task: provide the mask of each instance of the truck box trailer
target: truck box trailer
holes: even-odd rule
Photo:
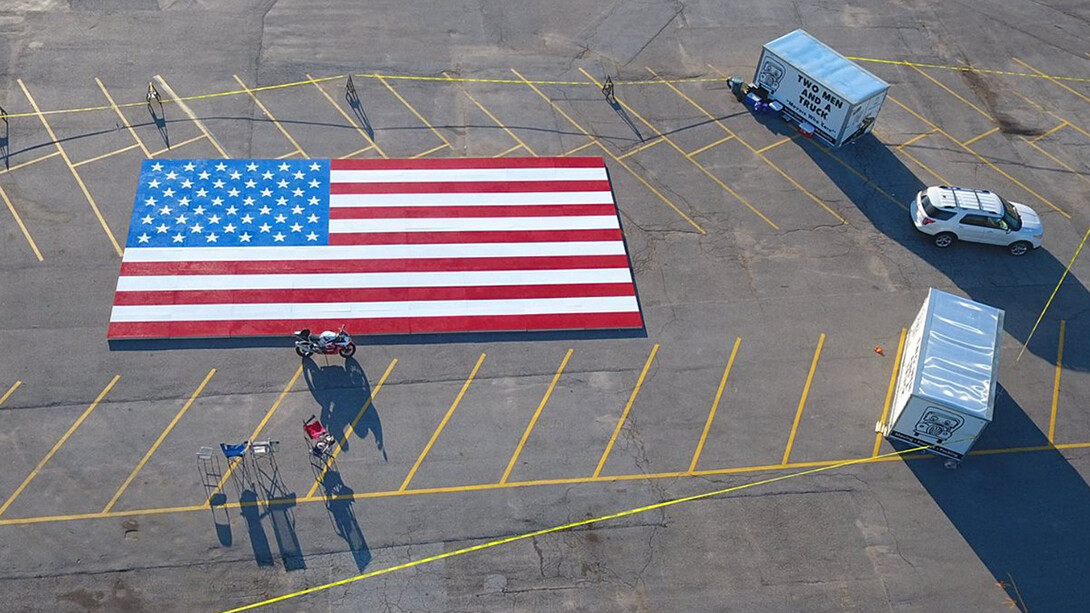
[[[888,438],[916,445],[930,445],[930,451],[948,459],[947,467],[954,468],[968,452],[987,425],[992,421],[1004,314],[1002,310],[932,288],[922,307],[907,333],[894,394],[887,421],[877,424],[877,430]]]
[[[889,87],[887,83],[843,56],[803,30],[798,29],[764,45],[753,83],[764,91],[769,98],[783,105],[782,114],[787,120],[797,122],[805,133],[809,133],[833,147],[839,147],[862,136],[871,130],[885,99]]]

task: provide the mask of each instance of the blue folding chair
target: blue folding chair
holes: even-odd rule
[[[223,443],[220,444],[221,450],[227,459],[236,458],[244,458],[248,445],[248,441],[244,441],[243,443],[239,444],[230,445]]]

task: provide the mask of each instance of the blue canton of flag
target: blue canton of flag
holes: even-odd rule
[[[329,240],[330,166],[329,160],[144,160],[126,247],[217,247],[328,245]]]

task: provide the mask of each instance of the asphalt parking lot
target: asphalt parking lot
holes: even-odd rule
[[[1084,610],[1090,437],[1090,262],[1075,256],[1090,224],[1090,55],[1084,52],[1085,8],[1013,3],[709,3],[372,3],[233,0],[211,10],[196,2],[25,2],[0,13],[5,40],[0,149],[0,309],[5,348],[0,362],[0,608],[15,611],[224,611],[288,594],[258,611],[789,611]],[[462,335],[363,339],[355,358],[303,359],[284,346],[108,345],[106,328],[143,158],[365,158],[602,155],[610,172],[646,325],[640,334]],[[996,419],[958,471],[919,454],[900,456],[873,429],[886,410],[905,330],[932,286],[1006,309]],[[872,136],[838,151],[800,137],[780,120],[753,116],[729,94],[726,76],[751,78],[762,44],[800,26],[893,85]],[[922,187],[938,184],[983,186],[1036,209],[1046,226],[1045,247],[1018,259],[999,248],[962,244],[939,252],[913,228],[906,205]],[[471,551],[470,547],[667,500],[741,486],[745,489]],[[338,436],[332,463],[311,458],[301,423],[315,414]],[[242,464],[224,459],[217,446],[245,440],[279,441],[275,453]],[[387,569],[393,570],[305,595],[302,590]],[[616,84],[614,106],[599,89],[606,75]],[[162,101],[144,102],[150,82]]]

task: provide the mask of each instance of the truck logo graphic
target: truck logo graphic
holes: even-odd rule
[[[914,434],[931,437],[942,443],[964,424],[964,419],[960,416],[931,407],[928,407],[914,428]]]
[[[761,68],[758,77],[758,85],[762,87],[770,93],[775,91],[779,86],[781,81],[785,74],[785,69],[783,65],[771,59],[766,59]]]

